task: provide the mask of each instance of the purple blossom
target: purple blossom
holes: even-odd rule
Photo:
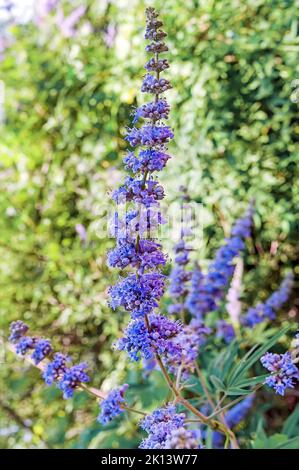
[[[131,177],[127,177],[123,186],[122,186],[117,190],[112,193],[112,198],[119,203],[134,201],[135,203],[142,204],[148,207],[155,204],[164,197],[164,190],[162,186],[158,182],[153,180],[149,180],[144,183],[143,180],[135,179]]]
[[[156,42],[153,42],[147,45],[145,49],[147,53],[152,53],[156,54],[166,52],[168,51],[168,48],[164,42],[160,41]]]
[[[149,318],[150,329],[148,329],[144,321],[142,318],[131,321],[126,329],[122,338],[118,342],[116,346],[119,350],[123,350],[127,352],[131,360],[138,361],[141,357],[145,359],[153,358],[154,352],[157,352],[164,357],[177,351],[177,347],[173,340],[179,333],[182,329],[182,325],[178,322],[173,321],[162,315],[151,314]]]
[[[165,449],[166,441],[171,438],[171,435],[173,431],[184,426],[185,415],[182,413],[177,413],[175,406],[169,405],[166,407],[155,410],[152,414],[145,417],[140,423],[140,427],[148,433],[148,437],[144,439],[139,447],[143,449]]]
[[[51,353],[53,349],[49,340],[41,338],[36,341],[34,345],[34,349],[33,353],[31,357],[33,361],[36,365],[38,364],[46,357]]]
[[[161,99],[157,101],[145,104],[138,108],[135,112],[133,123],[134,125],[140,118],[149,119],[155,121],[163,119],[168,119],[170,107],[165,99]]]
[[[67,38],[70,38],[74,36],[76,32],[76,27],[79,21],[84,14],[86,9],[86,7],[82,5],[81,5],[76,8],[66,17],[65,17],[62,9],[60,7],[59,9],[56,16],[56,22],[63,36]]]
[[[87,242],[87,235],[86,228],[81,223],[77,223],[75,227],[77,233],[82,242],[85,243]]]
[[[233,325],[229,323],[225,320],[219,320],[217,323],[217,329],[216,336],[219,338],[224,339],[224,340],[228,345],[235,337],[235,331]]]
[[[261,357],[261,363],[266,369],[273,374],[267,377],[264,383],[270,387],[274,389],[277,394],[284,395],[286,389],[290,388],[294,388],[295,384],[299,379],[299,370],[293,362],[291,352],[287,352],[283,354],[279,354],[267,353]]]
[[[16,353],[20,355],[24,355],[30,350],[34,349],[37,340],[38,339],[34,337],[24,336],[19,341],[16,346]]]
[[[158,306],[158,302],[162,296],[164,291],[165,278],[166,277],[159,273],[147,273],[140,276],[133,274],[129,274],[126,278],[122,278],[118,283],[109,289],[110,299],[110,305],[114,310],[121,306],[127,311],[131,312],[133,318],[147,314],[149,314],[154,308]]]
[[[211,329],[205,326],[202,321],[194,318],[189,325],[184,325],[181,330],[172,340],[172,348],[169,348],[170,354],[167,354],[166,359],[166,363],[169,371],[174,374],[177,374],[179,368],[181,367],[182,377],[187,377],[189,373],[194,371],[195,363],[198,357],[199,347],[206,341],[206,336],[211,333]]]
[[[39,25],[41,25],[42,21],[55,9],[57,5],[59,0],[38,0],[40,1],[36,2],[35,9],[35,16],[34,21]]]
[[[117,28],[115,24],[110,23],[107,27],[104,33],[104,41],[106,45],[108,48],[112,48],[115,42],[115,40],[117,32]]]
[[[166,257],[161,251],[161,245],[152,240],[142,239],[139,242],[138,247],[134,241],[126,239],[120,239],[116,247],[108,253],[108,265],[111,267],[118,267],[123,269],[130,265],[138,268],[138,272],[141,274],[147,269],[153,269],[159,266],[165,265],[166,261]]]
[[[43,373],[43,377],[47,385],[51,385],[55,382],[59,380],[66,371],[67,368],[66,365],[70,360],[71,359],[67,356],[61,353],[55,353],[52,361],[47,364]]]
[[[109,394],[106,399],[103,400],[100,404],[101,412],[97,419],[101,424],[106,424],[122,413],[124,410],[122,405],[125,401],[124,395],[129,385],[125,384],[120,387],[112,390]]]
[[[63,391],[63,398],[67,399],[72,397],[75,389],[82,383],[89,382],[89,377],[85,371],[89,366],[85,363],[81,363],[68,368],[66,368],[61,379],[58,384],[59,388]]]
[[[217,309],[220,301],[223,299],[226,289],[233,274],[234,270],[233,260],[244,248],[244,239],[249,236],[252,222],[252,214],[253,208],[251,204],[244,217],[238,219],[232,230],[230,238],[226,239],[225,244],[217,250],[214,261],[210,265],[208,271],[198,292],[198,295],[196,303],[196,315],[202,315]]]
[[[13,322],[12,322],[10,326],[10,335],[8,339],[12,342],[14,343],[20,339],[21,337],[25,335],[29,328],[27,324],[20,320],[18,320]]]
[[[247,312],[241,320],[244,325],[249,326],[253,326],[266,320],[274,320],[276,317],[276,311],[280,309],[283,304],[287,301],[293,286],[293,273],[288,273],[277,291],[272,294],[266,301],[265,303],[260,303],[253,307],[249,308]]]
[[[174,136],[172,131],[169,126],[164,126],[146,125],[141,128],[131,128],[126,138],[126,139],[133,148],[139,145],[150,147],[157,147],[166,145]]]
[[[150,72],[151,71],[159,72],[159,73],[169,68],[169,64],[167,59],[160,59],[156,60],[155,58],[152,58],[146,63],[145,68],[146,70]]]
[[[188,430],[183,427],[179,427],[170,431],[165,440],[164,449],[199,449],[200,447],[198,440],[198,432],[194,430]]]
[[[163,78],[156,78],[154,75],[150,74],[146,74],[143,81],[141,89],[142,92],[145,92],[155,94],[159,94],[164,92],[171,88],[170,82],[167,80]]]
[[[130,170],[134,173],[160,171],[166,166],[167,162],[171,157],[167,154],[161,151],[148,149],[150,150],[141,150],[138,157],[136,157],[133,152],[129,152],[124,159],[126,169]]]
[[[200,268],[198,264],[196,264],[192,273],[191,274],[191,284],[188,295],[185,302],[185,307],[193,316],[197,318],[201,318],[202,300],[202,289],[204,277]]]
[[[188,289],[186,285],[186,283],[190,280],[191,276],[192,273],[185,270],[184,268],[180,266],[176,266],[172,271],[170,277],[170,286],[169,291],[172,297],[175,299],[182,297],[183,297],[188,293]]]

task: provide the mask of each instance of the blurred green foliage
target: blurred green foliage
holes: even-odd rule
[[[109,192],[118,185],[123,173],[121,161],[126,146],[123,137],[130,120],[130,107],[141,102],[140,87],[144,54],[144,7],[150,3],[160,10],[169,36],[172,90],[169,94],[172,107],[171,122],[176,136],[171,148],[173,157],[162,177],[169,203],[177,198],[179,185],[186,184],[193,200],[203,204],[205,245],[201,245],[198,257],[208,258],[251,198],[256,198],[255,234],[247,264],[245,305],[264,297],[277,286],[285,266],[296,264],[297,214],[299,191],[296,184],[298,157],[298,106],[294,81],[298,76],[298,11],[295,1],[229,0],[168,0],[151,2],[119,0],[97,2],[85,0],[87,10],[73,38],[65,38],[49,19],[47,26],[39,27],[32,23],[13,27],[14,43],[5,53],[0,66],[0,75],[5,91],[5,120],[1,127],[0,158],[0,315],[0,327],[6,337],[10,321],[20,318],[28,322],[33,332],[51,337],[56,347],[70,352],[75,359],[88,360],[95,385],[106,390],[125,375],[126,359],[110,349],[126,320],[110,311],[107,305],[107,288],[115,276],[105,265],[105,252],[114,243],[107,236],[105,223],[110,201]],[[64,403],[57,390],[45,388],[37,372],[8,352],[0,370],[0,422],[7,431],[0,435],[0,447],[133,447],[140,439],[132,423],[126,420],[103,430],[95,421],[97,405],[82,392],[78,392],[73,400]],[[140,371],[128,370],[127,380],[144,408],[152,408],[166,390],[158,374],[154,374],[146,388]],[[77,223],[86,227],[87,241],[81,240],[76,230]],[[64,1],[66,11],[70,8],[69,2]],[[111,42],[106,39],[110,30]]]

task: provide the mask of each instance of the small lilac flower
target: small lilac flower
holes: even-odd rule
[[[161,72],[169,68],[169,64],[167,59],[160,59],[156,60],[155,58],[152,58],[146,63],[145,68],[146,70],[150,72],[150,71]]]
[[[191,276],[192,273],[187,271],[182,267],[180,266],[176,266],[172,271],[170,277],[170,284],[169,291],[172,297],[172,298],[176,299],[182,297],[184,297],[188,292],[187,282],[190,280]]]
[[[52,361],[47,364],[43,373],[43,377],[47,385],[51,385],[59,379],[65,373],[67,368],[66,365],[70,360],[71,359],[67,356],[61,353],[55,353]]]
[[[129,265],[137,267],[140,274],[141,274],[147,269],[152,269],[166,264],[166,256],[160,251],[161,245],[151,240],[141,239],[137,247],[136,242],[124,239],[120,239],[116,247],[108,253],[108,265],[112,267],[118,267],[123,269]]]
[[[88,366],[86,363],[81,363],[66,369],[59,383],[59,387],[63,392],[63,398],[67,399],[72,397],[75,389],[82,383],[89,382],[89,377],[85,371]]]
[[[265,303],[260,303],[253,307],[249,308],[247,312],[242,319],[242,323],[246,326],[253,326],[266,320],[274,320],[276,317],[276,311],[280,309],[285,302],[287,301],[293,286],[293,273],[288,273],[277,291],[272,294],[266,301]]]
[[[228,345],[235,337],[235,331],[233,325],[224,320],[219,320],[217,323],[217,329],[216,336],[219,338],[224,339],[224,340]]]
[[[283,354],[279,354],[267,353],[261,357],[261,362],[264,367],[273,374],[267,377],[264,383],[275,390],[275,392],[283,396],[286,389],[290,388],[294,388],[295,384],[299,379],[299,370],[293,362],[292,357],[290,352],[287,352]]]
[[[162,296],[164,291],[165,278],[162,274],[153,272],[144,274],[138,277],[134,274],[130,274],[125,278],[121,279],[117,284],[111,287],[109,291],[110,297],[110,305],[114,310],[122,305],[126,311],[130,311],[133,317],[142,316],[149,313],[158,306],[158,302]]]
[[[145,92],[155,94],[159,94],[164,92],[171,88],[169,81],[163,78],[159,79],[149,73],[145,75],[142,85],[141,90],[143,92]]]
[[[50,341],[47,339],[43,339],[43,338],[37,340],[34,346],[34,351],[31,357],[33,361],[36,365],[40,363],[44,358],[51,354],[52,350],[53,350]]]
[[[181,369],[182,377],[187,378],[190,372],[194,371],[196,359],[198,358],[199,347],[205,343],[206,337],[211,333],[211,329],[205,326],[202,321],[194,318],[189,325],[184,325],[179,332],[171,341],[173,347],[168,347],[168,351],[165,359],[168,370],[173,374],[177,374],[179,368]]]
[[[131,321],[126,329],[122,338],[117,342],[116,347],[120,350],[126,351],[130,359],[137,362],[140,358],[149,359],[153,357],[155,352],[159,353],[161,356],[165,356],[177,353],[178,346],[175,344],[174,339],[182,329],[182,325],[178,322],[169,319],[162,315],[151,314],[149,317],[150,331],[147,327],[143,318]]]
[[[62,9],[60,8],[57,13],[56,18],[56,22],[63,36],[67,38],[70,38],[74,36],[76,32],[75,28],[77,24],[81,18],[84,14],[86,9],[86,7],[82,5],[81,5],[76,8],[66,17],[65,17]]]
[[[188,430],[183,427],[179,427],[181,428],[174,429],[169,433],[165,441],[164,445],[164,449],[199,449],[200,447],[198,440],[198,433],[194,430]]]
[[[135,128],[131,128],[126,138],[126,139],[132,147],[140,145],[150,147],[162,146],[167,144],[174,136],[172,131],[169,126],[164,126],[146,125],[139,129]]]
[[[106,29],[104,33],[104,41],[107,47],[108,48],[112,48],[115,42],[117,31],[116,25],[110,23]]]
[[[156,150],[149,149],[140,151],[140,152],[137,158],[133,152],[129,152],[124,159],[126,169],[130,170],[134,173],[160,171],[166,166],[167,162],[171,157],[164,152]]]
[[[165,99],[161,99],[154,102],[147,103],[136,109],[134,117],[133,124],[135,124],[140,118],[149,119],[156,121],[163,119],[168,119],[170,107]]]
[[[83,243],[86,243],[87,239],[87,234],[86,229],[83,224],[79,223],[77,225],[76,223],[75,229],[79,237]]]
[[[158,182],[153,180],[149,180],[145,183],[141,180],[127,177],[123,186],[122,186],[117,190],[112,193],[112,198],[119,203],[133,201],[139,204],[142,204],[148,207],[155,204],[164,197],[164,190],[162,186]]]
[[[24,355],[30,350],[34,349],[37,340],[38,339],[34,337],[24,336],[19,341],[16,346],[16,353],[20,355]]]
[[[29,328],[27,324],[20,320],[18,320],[13,322],[12,322],[10,326],[10,335],[8,339],[12,342],[14,343],[20,339],[21,337],[25,335]]]
[[[122,405],[125,401],[124,395],[129,385],[125,384],[118,388],[112,390],[107,397],[107,398],[103,400],[100,404],[101,412],[97,419],[101,424],[106,424],[122,413],[124,410],[122,407]]]
[[[202,300],[202,289],[204,277],[200,268],[198,264],[196,264],[192,273],[190,274],[191,278],[191,284],[188,295],[185,302],[185,306],[188,311],[196,318],[201,318]]]
[[[170,438],[172,432],[176,429],[183,427],[185,418],[185,414],[176,412],[176,408],[172,405],[168,405],[167,407],[158,409],[154,411],[151,415],[146,416],[140,423],[140,427],[148,433],[148,437],[143,440],[139,448],[146,449],[165,449],[166,442],[168,438]]]

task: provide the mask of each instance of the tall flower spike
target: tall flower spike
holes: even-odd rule
[[[179,314],[183,312],[185,308],[185,300],[189,292],[189,283],[192,273],[186,269],[190,261],[189,254],[192,249],[186,242],[186,238],[192,234],[191,227],[187,226],[189,221],[186,218],[186,209],[188,208],[187,204],[190,200],[190,198],[185,187],[180,187],[182,201],[181,203],[180,238],[174,249],[175,257],[174,259],[175,265],[170,275],[170,281],[169,292],[171,297],[176,301],[168,307],[168,312],[171,314]]]
[[[151,359],[156,352],[165,356],[178,347],[172,341],[182,328],[178,323],[156,313],[159,302],[165,290],[165,277],[160,270],[166,264],[166,259],[156,238],[156,230],[163,221],[159,206],[164,196],[163,188],[152,173],[162,171],[170,157],[167,151],[167,145],[173,137],[172,129],[163,123],[163,119],[168,119],[170,108],[165,98],[160,95],[171,87],[169,81],[161,77],[161,73],[169,67],[166,59],[160,59],[159,54],[168,50],[164,40],[166,34],[161,28],[162,24],[154,8],[146,8],[146,27],[145,38],[152,42],[145,49],[154,55],[145,66],[147,71],[141,87],[142,92],[152,95],[152,101],[137,108],[134,113],[133,126],[128,132],[126,139],[132,148],[140,147],[139,152],[130,150],[124,159],[125,168],[133,174],[126,178],[123,185],[113,193],[113,198],[117,204],[129,204],[129,210],[123,219],[116,213],[111,227],[117,238],[116,246],[108,255],[108,264],[112,267],[135,270],[125,274],[109,291],[111,307],[115,310],[121,308],[130,313],[132,318],[123,336],[116,345],[119,349],[127,352],[131,360]]]
[[[214,260],[210,265],[207,273],[197,293],[196,305],[191,313],[195,316],[200,318],[204,315],[217,309],[221,300],[223,299],[230,280],[234,271],[233,259],[244,249],[244,242],[245,238],[249,237],[252,223],[253,204],[250,204],[249,208],[243,217],[237,220],[231,231],[231,236],[225,242],[225,244],[218,249]]]
[[[285,302],[287,301],[293,286],[293,273],[289,272],[285,277],[278,290],[271,295],[266,301],[265,303],[260,303],[253,307],[249,308],[247,312],[241,320],[245,326],[253,326],[266,320],[274,320],[276,317],[276,311],[280,309]]]

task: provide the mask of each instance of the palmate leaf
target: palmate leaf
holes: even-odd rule
[[[299,434],[298,430],[299,426],[299,405],[298,403],[296,407],[294,410],[286,420],[283,427],[283,433],[287,435],[290,438]]]
[[[287,326],[278,332],[263,345],[258,348],[259,349],[254,348],[245,355],[240,361],[231,371],[228,377],[227,385],[230,388],[239,384],[244,377],[247,371],[259,360],[261,356],[269,350],[278,340],[282,336],[288,331],[290,330],[291,326]]]
[[[238,343],[234,340],[225,350],[218,354],[216,358],[211,362],[207,371],[210,378],[213,375],[219,378],[223,382],[225,382],[227,375],[233,366],[235,362],[238,355],[239,347]]]
[[[299,436],[293,438],[288,440],[285,442],[280,443],[273,448],[280,449],[299,449]]]

